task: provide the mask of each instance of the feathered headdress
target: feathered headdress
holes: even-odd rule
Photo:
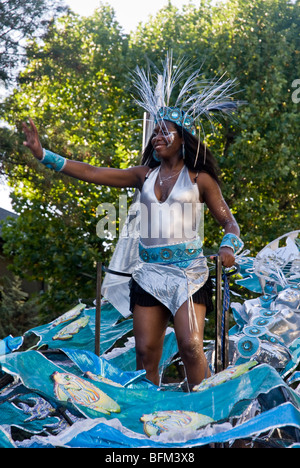
[[[196,125],[202,128],[201,120],[205,117],[213,125],[216,119],[215,112],[227,115],[233,113],[237,109],[239,102],[233,100],[234,88],[236,85],[236,80],[231,80],[221,81],[223,77],[209,82],[205,80],[201,80],[201,70],[202,66],[195,71],[192,71],[192,66],[185,60],[181,60],[179,63],[173,64],[173,54],[170,52],[163,63],[163,68],[161,72],[156,69],[156,79],[154,82],[151,72],[150,65],[147,72],[138,66],[132,75],[133,84],[137,91],[139,97],[135,98],[135,102],[145,110],[149,115],[151,120],[156,123],[163,120],[167,120],[175,123],[184,128],[195,136],[196,134]],[[177,96],[174,99],[174,91],[188,72],[189,76],[185,80]]]

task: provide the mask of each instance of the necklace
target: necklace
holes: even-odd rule
[[[175,177],[182,172],[183,168],[182,168],[176,173],[168,177],[162,179],[160,174],[161,168],[160,169],[158,173],[159,181],[160,186],[162,186],[164,182],[170,179]]]

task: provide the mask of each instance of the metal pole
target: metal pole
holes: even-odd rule
[[[215,258],[216,271],[215,300],[215,374],[223,370],[222,359],[222,265],[220,257],[217,255]]]
[[[97,262],[97,274],[96,295],[96,307],[95,328],[95,354],[100,357],[100,338],[101,316],[101,294],[102,272],[102,262]]]
[[[223,339],[222,360],[223,366],[223,370],[227,368],[229,364],[229,307],[223,312],[224,316],[224,320]]]

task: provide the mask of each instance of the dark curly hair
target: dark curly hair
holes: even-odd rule
[[[219,171],[217,162],[210,150],[205,145],[189,132],[183,128],[172,122],[179,136],[183,138],[185,147],[185,165],[191,170],[197,172],[207,172],[220,186]],[[153,168],[159,166],[160,162],[155,160],[153,156],[154,150],[151,140],[152,140],[152,136],[151,136],[142,156],[141,164]],[[196,165],[193,164],[198,153],[198,157]]]

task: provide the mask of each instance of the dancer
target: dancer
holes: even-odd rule
[[[202,251],[202,240],[199,235],[204,202],[225,232],[218,252],[225,267],[231,267],[235,261],[235,255],[243,248],[238,225],[221,193],[216,162],[208,148],[196,137],[195,122],[199,116],[220,110],[224,112],[236,109],[230,95],[231,88],[229,82],[213,84],[200,93],[196,92],[191,100],[191,91],[195,89],[198,73],[189,78],[182,89],[188,91],[189,97],[182,91],[180,95],[190,107],[187,111],[178,98],[175,106],[170,106],[169,99],[176,79],[183,76],[177,71],[181,68],[176,66],[176,77],[172,80],[172,59],[168,56],[163,73],[158,76],[159,85],[153,90],[150,81],[142,70],[136,69],[135,84],[141,96],[139,103],[145,109],[154,128],[143,153],[141,165],[125,169],[98,167],[65,158],[42,148],[34,122],[30,118],[30,124],[23,123],[23,129],[26,136],[25,144],[36,158],[48,167],[89,183],[122,188],[135,188],[139,194],[140,218],[140,230],[137,242],[137,253],[133,263],[132,276],[129,285],[130,309],[133,314],[133,327],[136,345],[137,370],[145,368],[147,378],[157,385],[159,384],[159,367],[165,334],[169,321],[172,315],[180,355],[185,367],[188,383],[192,387],[210,375],[203,348],[203,336],[206,312],[211,309],[211,286],[206,259]],[[159,87],[162,95],[157,97]]]

